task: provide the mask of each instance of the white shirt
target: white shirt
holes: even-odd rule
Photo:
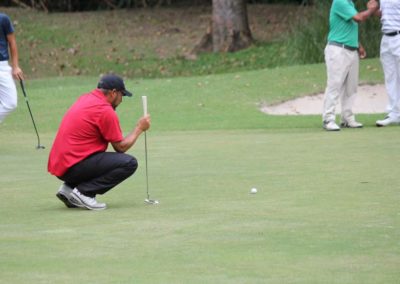
[[[382,13],[381,21],[382,25],[382,32],[384,33],[388,33],[398,31],[400,31],[400,0],[381,0],[380,3],[380,9]]]

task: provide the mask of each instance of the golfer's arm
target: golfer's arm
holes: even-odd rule
[[[368,9],[355,15],[353,18],[356,22],[362,22],[366,20],[377,11],[374,9]]]
[[[125,137],[124,138],[122,141],[117,142],[113,142],[111,143],[113,147],[116,152],[124,153],[125,152],[133,146],[143,131],[139,126],[136,126],[134,130]]]
[[[19,66],[18,62],[19,62],[17,46],[16,41],[15,34],[13,33],[7,35],[7,38],[9,45],[11,57],[11,65],[13,69],[16,68],[20,67]]]

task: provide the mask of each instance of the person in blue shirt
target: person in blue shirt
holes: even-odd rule
[[[23,72],[19,66],[17,45],[13,26],[10,19],[6,14],[0,13],[0,124],[17,106],[17,92],[14,80],[23,80],[24,78]]]

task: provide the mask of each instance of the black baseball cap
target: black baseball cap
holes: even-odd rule
[[[122,78],[116,75],[112,74],[109,74],[102,76],[98,84],[97,88],[109,90],[113,90],[114,89],[123,93],[123,97],[124,96],[132,97],[132,93],[126,90],[125,87],[124,82]]]

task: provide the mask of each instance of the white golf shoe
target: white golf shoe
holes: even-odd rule
[[[387,126],[391,124],[399,124],[400,122],[400,120],[397,119],[397,120],[388,116],[387,116],[382,120],[377,120],[376,122],[376,126],[378,127],[382,127]]]
[[[342,122],[340,126],[346,128],[362,128],[363,126],[363,124],[358,122],[354,120],[352,121],[346,121]]]
[[[73,189],[64,183],[64,184],[61,185],[56,195],[66,206],[66,207],[71,208],[84,207],[81,205],[73,199],[71,198],[71,194],[73,190]]]
[[[106,204],[104,203],[98,203],[94,197],[89,197],[83,194],[76,188],[72,191],[71,195],[72,199],[79,204],[86,208],[90,210],[102,210],[106,209]]]
[[[340,127],[333,121],[329,121],[325,122],[324,120],[323,124],[323,128],[328,131],[340,131]]]

